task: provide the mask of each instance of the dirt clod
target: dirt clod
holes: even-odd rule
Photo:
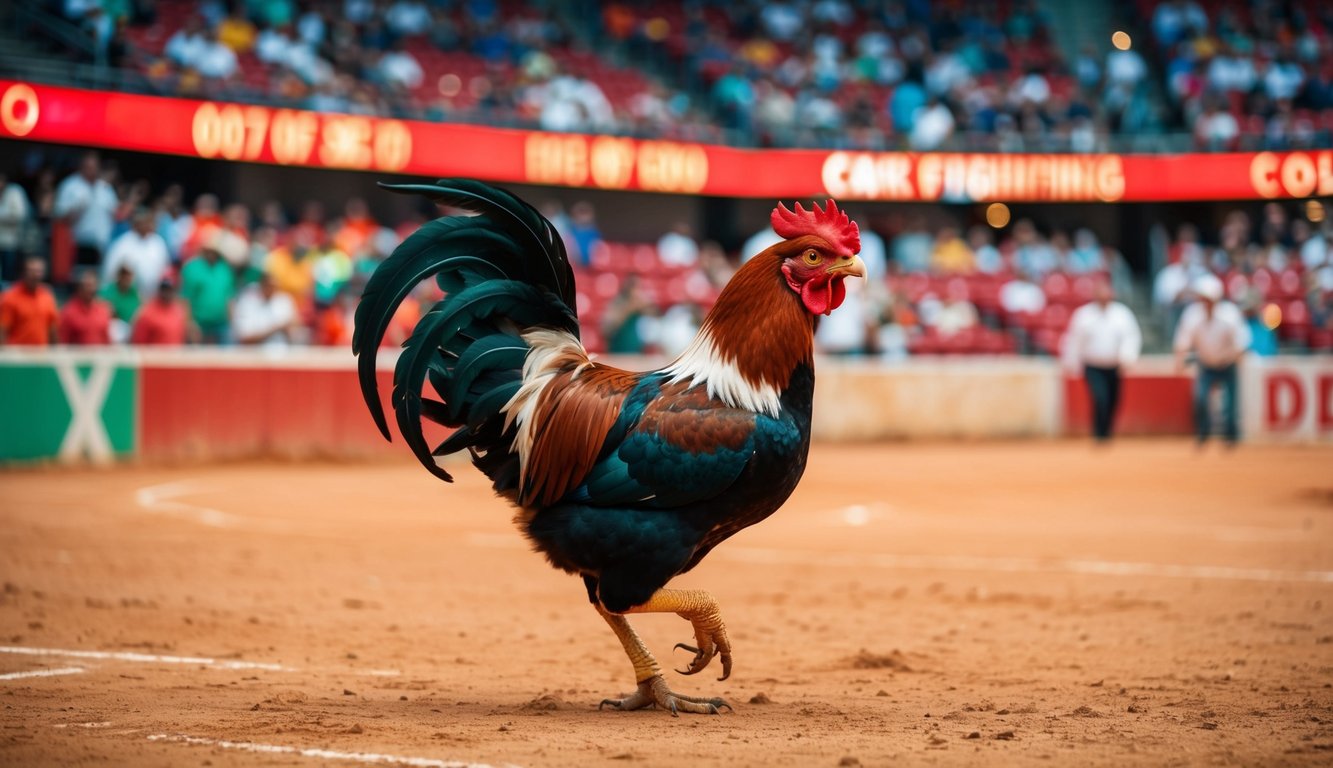
[[[863,649],[847,661],[850,667],[857,669],[886,669],[901,672],[909,672],[913,671],[912,667],[907,663],[901,651],[895,649],[887,654],[876,654]]]

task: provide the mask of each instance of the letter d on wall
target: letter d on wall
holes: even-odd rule
[[[1301,379],[1293,373],[1285,371],[1274,371],[1267,377],[1265,386],[1266,392],[1265,424],[1267,429],[1274,431],[1287,431],[1294,430],[1300,426],[1305,409],[1304,392]]]

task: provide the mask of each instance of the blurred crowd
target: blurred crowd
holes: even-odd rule
[[[1268,0],[1231,4],[1209,3],[1207,8],[1192,0],[1173,0],[1157,3],[1141,3],[1162,65],[1166,91],[1181,123],[1191,128],[1198,148],[1213,150],[1252,148],[1279,150],[1323,145],[1333,125],[1333,7],[1321,2],[1272,2]]]
[[[157,190],[144,180],[124,181],[117,168],[90,152],[81,157],[76,170],[57,182],[52,168],[40,168],[28,188],[0,174],[0,256],[4,282],[11,284],[0,314],[0,331],[6,344],[180,344],[191,343],[281,346],[292,344],[350,345],[353,299],[377,264],[423,219],[405,219],[394,229],[374,220],[363,200],[351,197],[340,211],[329,213],[318,202],[308,202],[294,212],[273,200],[253,211],[241,203],[224,204],[213,194],[201,194],[188,204],[178,183]],[[404,341],[419,314],[418,297],[406,302],[385,343]],[[57,311],[55,295],[68,296]]]
[[[294,207],[272,200],[253,208],[206,193],[187,201],[179,183],[157,188],[88,152],[67,175],[38,162],[11,179],[0,168],[0,282],[9,285],[0,304],[0,333],[5,343],[293,345],[348,346],[355,303],[371,273],[426,218],[416,212],[394,222],[377,221],[363,199],[352,197],[333,212],[313,200]],[[1120,252],[1087,229],[1045,229],[1023,217],[999,230],[980,223],[964,229],[948,217],[927,220],[924,209],[851,210],[860,223],[867,281],[849,281],[845,305],[820,323],[816,342],[823,353],[897,358],[912,354],[1026,353],[1056,355],[1074,310],[1091,300],[1103,286],[1127,300],[1135,295],[1132,274]],[[769,227],[755,233],[735,253],[696,237],[688,221],[675,223],[654,244],[606,241],[591,203],[579,200],[567,208],[553,198],[539,205],[564,238],[576,273],[578,310],[589,350],[628,354],[678,354],[692,340],[708,308],[742,261],[779,239]],[[1333,235],[1315,202],[1294,216],[1290,207],[1273,202],[1255,223],[1242,211],[1232,212],[1208,244],[1191,224],[1182,227],[1165,254],[1152,291],[1168,337],[1200,274],[1222,276],[1229,295],[1255,322],[1256,347],[1271,352],[1282,342],[1297,348],[1333,349]],[[439,292],[428,280],[399,311],[384,343],[398,346]]]
[[[1256,352],[1273,353],[1281,340],[1324,351],[1333,350],[1333,230],[1322,204],[1314,200],[1305,205],[1301,215],[1292,215],[1289,207],[1275,203],[1266,204],[1258,221],[1240,209],[1228,213],[1217,230],[1205,239],[1195,224],[1181,224],[1165,251],[1165,263],[1155,275],[1152,289],[1153,303],[1160,309],[1166,331],[1172,331],[1192,298],[1190,287],[1206,274],[1219,277],[1225,298],[1239,307],[1249,319]]]
[[[922,0],[744,0],[732,3],[620,1],[556,3],[479,0],[51,0],[61,14],[88,31],[95,61],[141,71],[159,92],[300,105],[311,109],[584,131],[601,131],[764,146],[822,146],[877,149],[1094,152],[1107,150],[1112,135],[1140,139],[1165,132],[1194,133],[1201,149],[1230,149],[1243,142],[1271,147],[1309,146],[1333,133],[1333,45],[1328,36],[1333,10],[1317,2],[1276,3],[1264,0],[1214,7],[1211,14],[1192,0],[1142,1],[1137,10],[1153,41],[1145,47],[1090,45],[1067,60],[1051,40],[1050,20],[1033,0],[934,2]]]

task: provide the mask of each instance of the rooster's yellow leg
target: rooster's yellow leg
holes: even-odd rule
[[[660,668],[651,654],[623,615],[610,613],[598,604],[598,610],[621,642],[634,667],[636,680],[638,684],[636,691],[625,699],[606,699],[601,702],[599,709],[606,706],[621,710],[635,710],[652,706],[671,712],[676,717],[680,711],[696,714],[718,714],[721,707],[731,708],[723,699],[689,697],[672,692],[662,678]]]
[[[692,623],[697,646],[678,644],[675,648],[682,648],[696,655],[686,670],[677,670],[682,674],[691,675],[702,671],[714,657],[720,655],[722,666],[722,675],[719,680],[726,680],[731,673],[732,661],[731,647],[717,602],[707,591],[694,590],[660,589],[643,605],[631,608],[627,613],[673,612]]]

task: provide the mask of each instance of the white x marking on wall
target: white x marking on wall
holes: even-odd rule
[[[110,361],[95,360],[91,364],[90,374],[86,382],[80,379],[74,361],[67,359],[58,359],[53,364],[71,410],[71,421],[60,448],[61,460],[81,459],[85,455],[95,462],[106,462],[112,459],[112,446],[101,417],[101,411],[109,391],[114,369]]]

